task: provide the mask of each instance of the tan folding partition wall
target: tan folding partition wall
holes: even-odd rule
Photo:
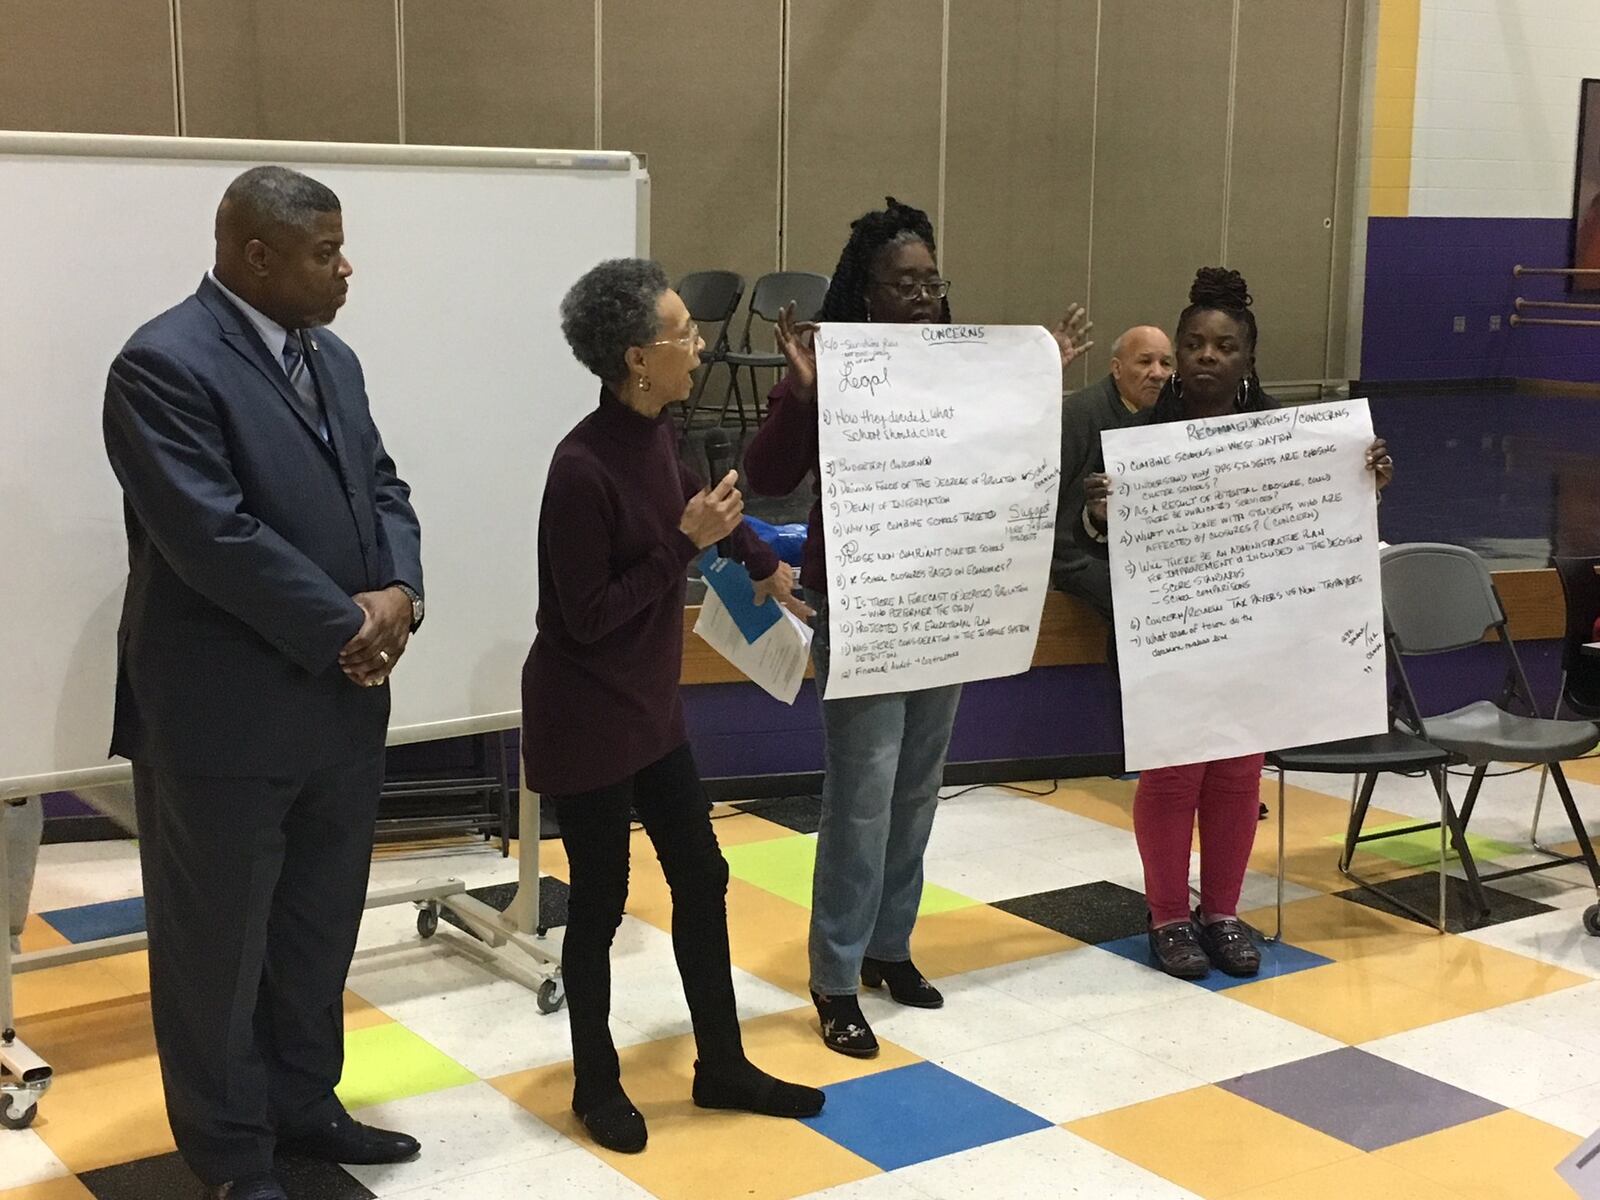
[[[1319,381],[1342,373],[1365,0],[115,0],[0,0],[0,128],[326,140],[629,149],[646,155],[652,176],[652,249],[673,274],[720,266],[753,278],[778,267],[831,272],[852,218],[892,194],[933,214],[957,316],[985,322],[1052,322],[1071,300],[1090,304],[1100,338],[1081,378],[1103,371],[1111,336],[1135,321],[1172,327],[1196,266],[1226,262],[1249,277],[1262,329],[1261,370],[1268,381]]]

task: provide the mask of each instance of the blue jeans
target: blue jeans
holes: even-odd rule
[[[961,692],[960,684],[918,691],[824,701],[825,770],[814,878],[809,947],[811,988],[823,996],[856,994],[863,956],[896,962],[910,959],[910,940],[923,890],[923,855],[930,834],[953,723]],[[812,653],[819,699],[825,689],[829,667],[828,608],[825,596],[809,592],[806,599],[817,612]]]

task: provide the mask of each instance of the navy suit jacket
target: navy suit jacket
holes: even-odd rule
[[[357,687],[338,669],[338,653],[364,622],[352,595],[402,582],[422,592],[419,527],[410,500],[371,418],[361,368],[353,351],[327,329],[307,331],[307,358],[326,410],[331,447],[302,413],[286,376],[246,318],[207,277],[195,295],[138,329],[110,366],[103,417],[107,455],[123,490],[130,571],[119,632],[116,707],[111,752],[166,770],[203,775],[281,777],[321,769],[382,748],[389,714],[389,689]]]

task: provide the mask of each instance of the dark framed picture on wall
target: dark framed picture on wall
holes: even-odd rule
[[[1578,146],[1574,190],[1574,213],[1571,266],[1579,270],[1600,271],[1600,79],[1584,79],[1581,86]],[[1600,295],[1600,275],[1573,275],[1569,277],[1569,291]]]

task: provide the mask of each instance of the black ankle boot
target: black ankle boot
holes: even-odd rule
[[[822,1040],[828,1048],[845,1055],[860,1058],[875,1058],[879,1052],[879,1044],[860,1009],[857,997],[853,995],[823,996],[813,992],[812,997],[819,1016]]]
[[[581,1109],[575,1101],[572,1109],[581,1119],[586,1129],[597,1144],[614,1152],[631,1154],[641,1152],[646,1146],[648,1134],[644,1118],[620,1088],[615,1094],[594,1106]]]
[[[943,1006],[944,997],[921,973],[911,961],[891,962],[865,957],[861,972],[862,983],[869,988],[878,988],[886,983],[892,998],[901,1005],[922,1008],[935,1009]]]
[[[804,1118],[814,1116],[822,1110],[825,1098],[821,1090],[780,1080],[762,1071],[746,1060],[729,1066],[707,1067],[696,1061],[692,1094],[695,1105],[702,1108],[742,1111],[777,1117]]]

